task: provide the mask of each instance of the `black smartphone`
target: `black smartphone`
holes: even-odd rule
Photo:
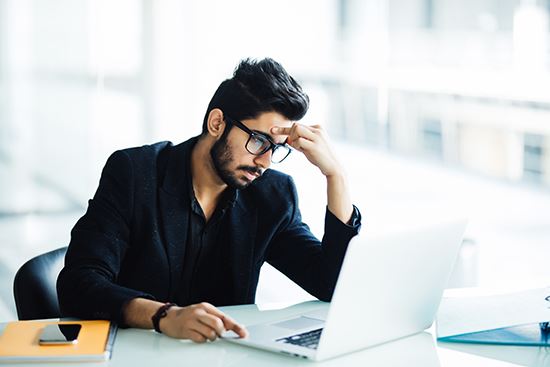
[[[39,341],[39,345],[57,345],[76,344],[78,341],[78,336],[81,329],[81,324],[50,324],[45,326],[40,334]]]

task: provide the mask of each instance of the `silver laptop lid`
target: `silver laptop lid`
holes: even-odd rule
[[[461,219],[437,224],[424,225],[418,228],[384,235],[372,235],[365,231],[350,242],[332,300],[327,320],[321,338],[315,359],[324,359],[416,333],[426,329],[432,324],[444,290],[449,278],[462,241],[466,221]]]

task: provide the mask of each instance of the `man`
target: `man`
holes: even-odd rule
[[[247,335],[245,328],[220,311],[216,306],[253,303],[261,265],[267,261],[313,295],[324,301],[330,301],[348,243],[359,231],[361,214],[351,203],[342,170],[331,151],[322,128],[318,125],[308,126],[295,123],[307,113],[309,100],[297,82],[274,60],[266,59],[260,61],[242,60],[232,78],[221,83],[208,106],[201,135],[175,146],[168,142],[117,151],[107,161],[96,193],[85,214],[73,228],[64,268],[59,276],[57,285],[61,310],[65,316],[109,319],[129,327],[152,328],[172,337],[190,339],[196,342],[214,340],[226,330],[232,330],[242,337]],[[291,177],[269,168],[271,163],[280,162],[291,153],[290,147],[304,154],[311,163],[319,168],[327,179],[327,207],[323,242],[319,242],[301,220],[296,190]]]

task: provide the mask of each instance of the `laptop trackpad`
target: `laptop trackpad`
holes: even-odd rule
[[[315,326],[320,326],[325,322],[322,320],[301,316],[296,318],[272,324],[272,326],[275,326],[288,329],[295,330],[307,328]]]

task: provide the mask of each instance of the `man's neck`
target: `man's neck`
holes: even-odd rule
[[[216,174],[210,154],[210,147],[208,143],[205,139],[199,139],[192,151],[191,156],[191,165],[192,183],[195,196],[199,202],[208,219],[208,213],[213,212],[222,194],[228,186]]]

